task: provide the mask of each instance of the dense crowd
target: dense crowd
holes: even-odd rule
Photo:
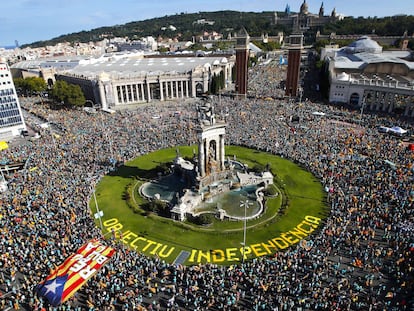
[[[54,308],[35,294],[35,287],[48,275],[50,270],[87,241],[102,234],[95,224],[88,208],[93,186],[102,176],[112,170],[114,161],[122,163],[135,157],[162,148],[196,143],[195,123],[196,111],[194,102],[146,104],[112,114],[101,113],[89,114],[81,110],[53,110],[30,99],[22,99],[21,104],[27,112],[28,125],[38,123],[38,117],[53,124],[49,129],[40,129],[41,138],[14,145],[0,153],[2,162],[28,159],[24,169],[8,175],[8,191],[0,194],[0,293],[0,310],[264,310],[411,310],[414,306],[412,295],[414,281],[413,154],[395,137],[378,134],[376,126],[382,122],[394,122],[413,131],[413,123],[365,113],[361,118],[360,113],[308,101],[300,102],[254,99],[239,100],[223,97],[217,102],[216,113],[227,117],[226,143],[258,148],[290,159],[298,163],[318,177],[329,194],[330,215],[306,245],[301,244],[266,258],[259,258],[229,267],[213,265],[175,266],[156,258],[150,258],[123,246],[115,239],[109,237],[106,242],[116,248],[116,255],[100,271],[67,302]],[[266,88],[266,83],[258,77],[251,82],[253,89]],[[326,116],[314,115],[313,111],[323,111]]]
[[[263,99],[270,98],[280,98],[284,96],[284,82],[286,75],[287,65],[279,65],[276,61],[272,61],[269,58],[270,63],[263,62],[254,67],[249,70],[248,94],[254,97],[263,98]]]

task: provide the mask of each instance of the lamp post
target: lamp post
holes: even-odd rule
[[[101,219],[103,215],[103,212],[99,210],[98,203],[96,197],[95,189],[93,189],[93,193],[96,209],[97,212],[95,214],[95,218],[98,218],[100,223],[101,231],[103,234],[103,228],[102,219]]]
[[[361,108],[360,119],[362,123],[363,111],[365,107],[365,99],[364,98],[362,99]]]
[[[96,213],[94,215],[95,218],[99,219],[99,221],[101,229],[102,235],[103,233],[103,225],[102,223],[103,211],[100,211],[99,208],[96,196],[95,188],[94,186],[96,186],[96,181],[97,176],[95,176],[88,178],[87,181],[92,181],[92,179],[95,183],[94,185],[91,184],[92,192],[94,199],[96,209]]]
[[[3,171],[3,170],[4,169],[0,168],[1,178],[2,176],[2,181],[6,182],[4,181],[6,181]]]
[[[111,156],[110,161],[112,165],[112,168],[116,167],[115,166],[115,162],[113,150],[112,142],[111,138],[110,138],[107,130],[104,125],[103,114],[101,114],[101,122],[102,132],[104,133],[106,141],[108,141],[109,144],[110,158]]]
[[[53,143],[54,149],[56,149],[56,143],[55,139],[54,134],[52,131],[51,122],[51,116],[49,113],[48,118],[48,122],[47,122],[49,130]]]
[[[246,232],[247,214],[247,210],[252,204],[252,202],[251,204],[247,198],[245,201],[240,201],[240,207],[244,207],[244,224],[243,239],[243,243],[242,260],[243,265],[244,263],[245,257],[246,239]]]

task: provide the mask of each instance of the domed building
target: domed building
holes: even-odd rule
[[[382,52],[382,48],[378,43],[367,36],[363,36],[350,44],[346,47],[343,49],[348,53],[353,53],[351,54],[364,52],[378,54]]]
[[[322,1],[318,14],[313,14],[309,12],[308,3],[304,0],[300,7],[299,13],[295,14],[290,14],[290,7],[291,6],[287,5],[284,16],[278,16],[277,12],[274,13],[274,25],[282,25],[288,27],[293,32],[306,31],[312,28],[316,28],[335,21],[342,19],[342,16],[336,14],[335,7],[332,11],[331,15],[324,15],[324,5]]]
[[[338,49],[325,50],[321,53],[329,64],[329,78],[330,82],[329,101],[333,103],[342,103],[354,105],[366,111],[373,110],[414,117],[414,56],[411,50],[396,50],[384,51],[378,43],[367,36],[363,36],[345,47]]]

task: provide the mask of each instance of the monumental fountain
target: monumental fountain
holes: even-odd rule
[[[241,220],[251,219],[259,217],[264,212],[264,201],[263,190],[273,182],[273,176],[268,169],[261,173],[249,172],[246,165],[238,161],[236,156],[226,158],[225,151],[225,139],[226,121],[216,118],[213,104],[208,102],[197,105],[198,124],[197,128],[198,146],[198,157],[194,149],[192,159],[183,159],[178,149],[171,170],[171,174],[143,184],[140,188],[140,194],[150,200],[161,200],[167,202],[171,207],[170,212],[173,219],[183,221],[190,216],[194,217],[204,213],[211,213],[220,219]],[[240,202],[248,201],[252,202],[247,215]]]

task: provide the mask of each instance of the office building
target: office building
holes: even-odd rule
[[[8,64],[1,59],[0,60],[0,140],[8,140],[15,136],[19,135],[26,130],[26,126],[24,120],[16,91]]]

